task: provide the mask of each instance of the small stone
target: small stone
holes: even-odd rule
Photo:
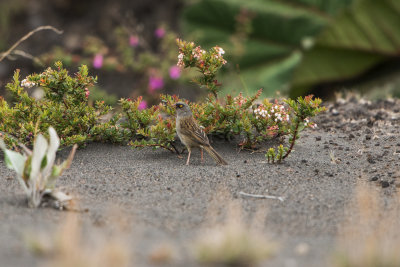
[[[382,188],[386,188],[390,186],[389,182],[387,181],[382,181],[381,184]]]
[[[335,116],[339,115],[339,114],[338,110],[334,108],[334,110],[333,108],[331,112],[333,116]]]
[[[374,158],[370,155],[367,155],[367,159],[368,163],[372,164],[376,163],[375,162]]]
[[[302,163],[307,163],[307,160],[306,159],[302,159],[301,162]]]
[[[375,176],[371,178],[370,181],[377,181],[378,180],[378,176]]]
[[[321,136],[318,136],[316,137],[315,138],[316,141],[321,141]]]
[[[365,137],[365,140],[371,140],[372,136],[369,134],[368,133]]]
[[[247,160],[244,160],[244,163],[247,163]]]
[[[372,134],[372,130],[370,128],[366,128],[365,131],[366,134]]]
[[[351,133],[349,135],[349,139],[351,139],[355,138],[355,135]]]
[[[239,174],[236,175],[237,179],[238,178],[242,176]]]

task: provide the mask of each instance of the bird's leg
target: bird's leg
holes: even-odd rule
[[[189,165],[190,157],[191,153],[191,149],[188,149],[188,156],[187,160],[186,165]]]
[[[204,163],[203,152],[203,148],[200,148],[201,156],[201,163]]]

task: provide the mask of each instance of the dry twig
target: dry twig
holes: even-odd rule
[[[278,197],[279,196],[263,195],[250,194],[242,192],[239,192],[239,194],[243,196],[256,198],[263,199],[276,199],[281,201],[282,203],[284,200],[284,198],[280,196]]]
[[[58,34],[62,34],[64,32],[61,30],[59,30],[55,28],[52,26],[46,25],[48,26],[42,26],[38,27],[27,34],[20,39],[5,52],[1,53],[0,54],[0,62],[5,58],[9,56],[16,48],[18,46],[24,41],[31,37],[34,34],[39,31],[46,30],[51,30]],[[20,51],[19,54],[21,54]]]

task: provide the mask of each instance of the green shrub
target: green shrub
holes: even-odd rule
[[[15,71],[14,77],[12,82],[8,83],[6,87],[13,97],[13,103],[10,107],[3,99],[0,103],[0,131],[5,133],[5,139],[8,144],[19,142],[30,145],[38,132],[46,133],[49,126],[53,126],[59,134],[61,141],[61,145],[65,146],[73,144],[83,144],[88,141],[93,139],[91,132],[96,125],[99,125],[99,117],[109,112],[112,108],[106,105],[101,101],[96,101],[93,106],[88,104],[88,98],[90,93],[90,89],[96,81],[96,78],[89,76],[87,67],[83,64],[79,69],[79,71],[72,76],[63,67],[61,63],[57,62],[54,68],[47,68],[43,73],[29,75],[26,79],[20,80],[19,70]],[[23,87],[29,88],[39,86],[43,91],[44,95],[43,99],[36,99],[28,94],[28,93]]]

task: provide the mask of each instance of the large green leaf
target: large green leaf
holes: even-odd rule
[[[377,64],[389,59],[400,55],[400,1],[396,0],[359,0],[352,7],[341,14],[332,25],[328,26],[320,35],[316,41],[316,45],[309,51],[305,53],[302,61],[294,72],[291,94],[293,97],[306,94],[314,86],[321,83],[342,81],[357,77],[370,69]]]
[[[254,91],[261,87],[265,88],[264,93],[270,95],[288,85],[294,68],[299,62],[299,57],[303,41],[319,33],[330,20],[331,16],[349,4],[352,0],[245,0],[204,0],[187,7],[183,13],[183,29],[186,34],[186,39],[194,40],[203,46],[209,47],[217,45],[221,46],[226,50],[230,68],[223,80],[225,87],[231,90],[242,88],[238,77],[235,73],[237,63],[240,67],[240,74],[250,91]],[[251,31],[242,43],[243,47],[242,54],[237,53],[231,38],[235,34],[237,22],[235,18],[244,10],[252,14]]]

